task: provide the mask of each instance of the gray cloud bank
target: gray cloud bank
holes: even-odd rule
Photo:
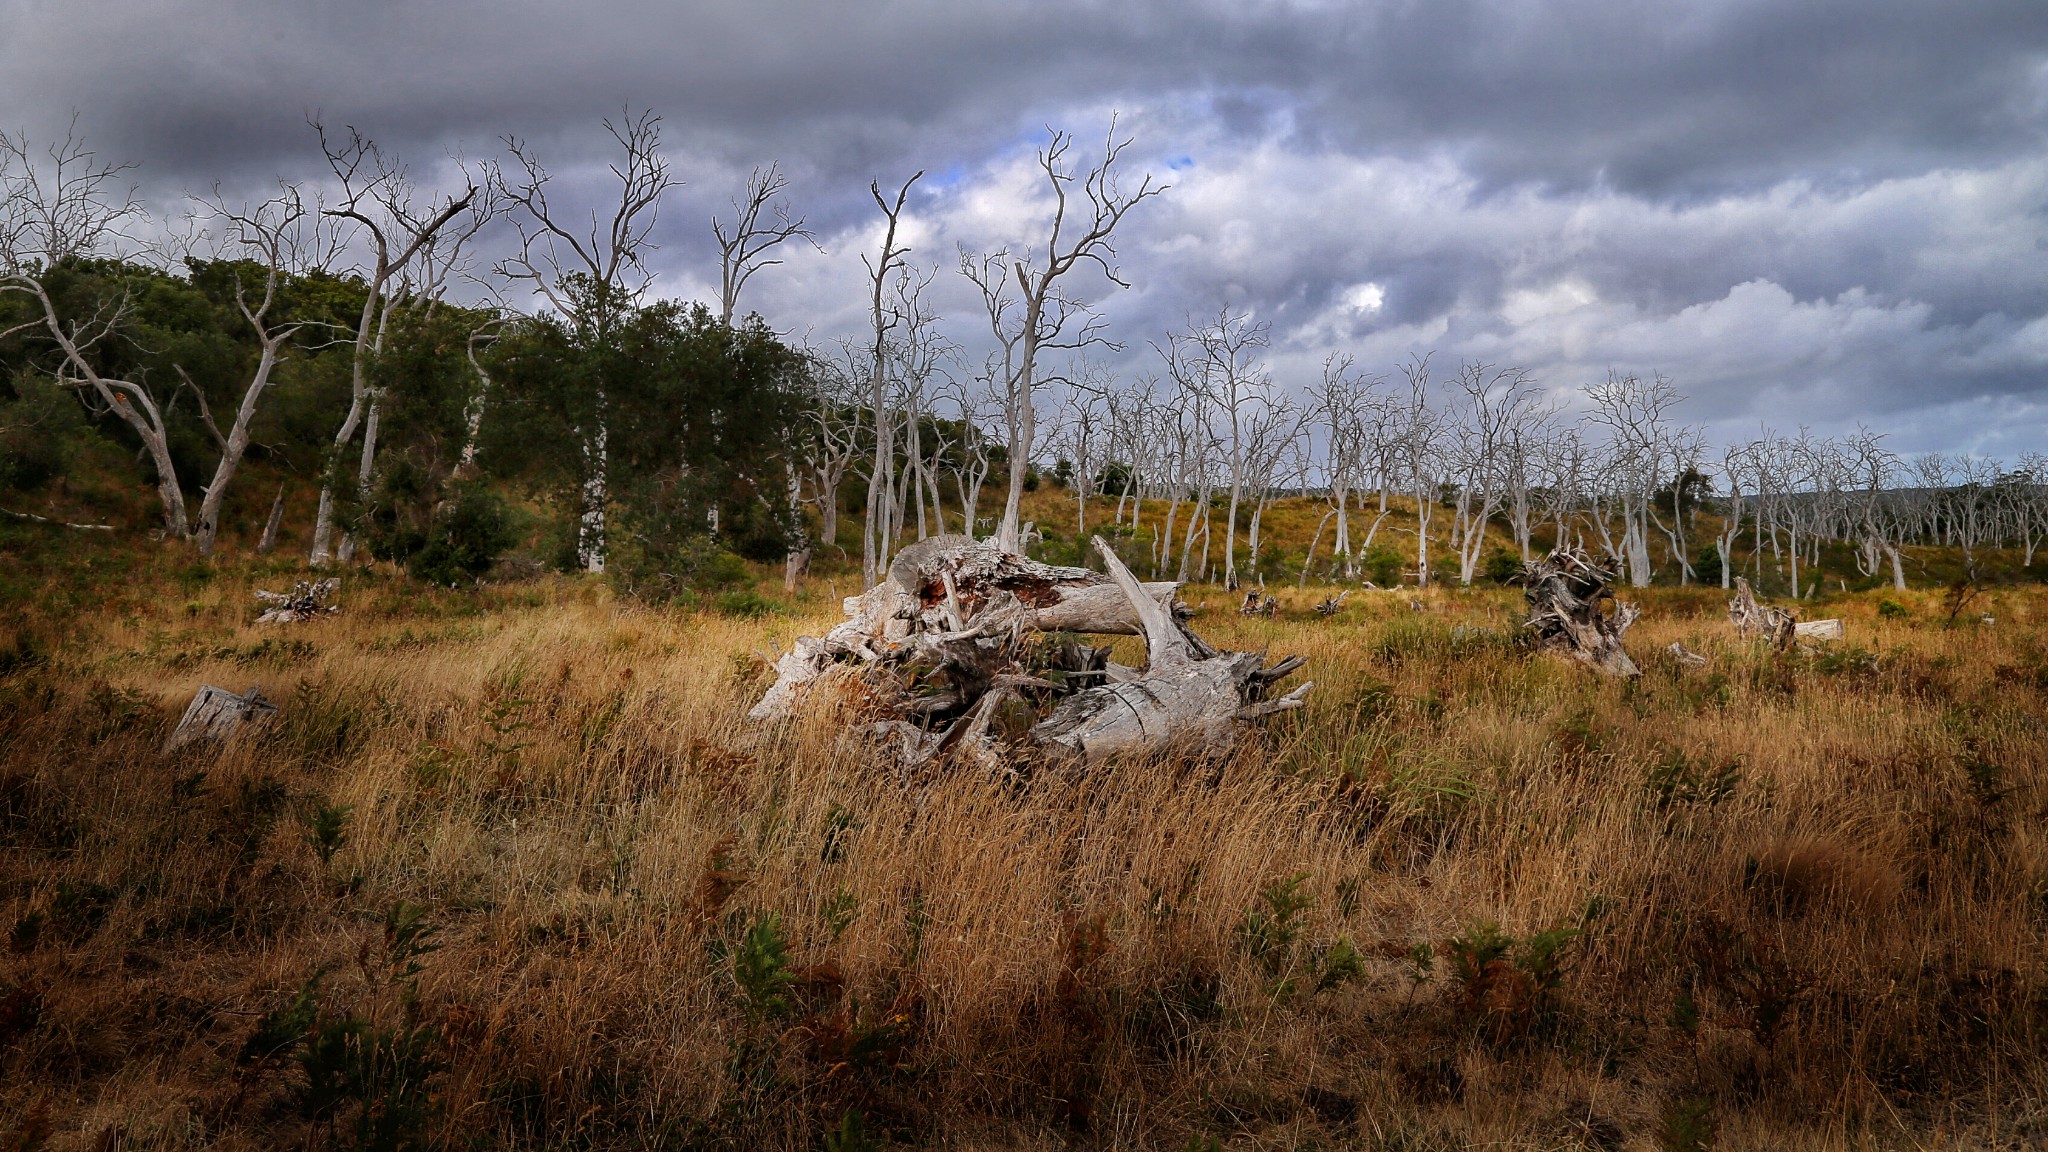
[[[2013,452],[2042,447],[2048,388],[2048,7],[2030,2],[1924,3],[1327,2],[1143,3],[263,3],[252,0],[0,0],[0,105],[6,119],[45,136],[72,115],[105,155],[137,161],[152,193],[316,172],[306,113],[356,125],[424,166],[454,150],[486,156],[504,133],[523,135],[570,177],[602,160],[597,120],[628,102],[664,113],[686,188],[666,212],[663,290],[700,293],[713,278],[707,221],[756,163],[780,159],[826,248],[763,274],[749,303],[775,323],[825,336],[858,324],[858,253],[871,237],[867,180],[933,172],[915,206],[919,257],[950,265],[956,247],[1024,239],[1041,204],[1029,179],[1030,146],[1051,123],[1097,138],[1113,108],[1138,139],[1130,159],[1176,186],[1134,221],[1120,246],[1133,290],[1099,295],[1135,370],[1147,339],[1227,301],[1271,322],[1282,378],[1305,378],[1332,347],[1383,367],[1416,352],[1526,364],[1560,390],[1618,369],[1667,372],[1692,396],[1689,417],[1723,427],[1871,422],[1903,448]],[[978,322],[957,286],[941,296],[964,343]]]

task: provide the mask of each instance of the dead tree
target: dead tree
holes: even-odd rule
[[[1008,486],[997,538],[1008,548],[1021,548],[1020,503],[1026,473],[1032,462],[1036,422],[1033,398],[1040,381],[1038,359],[1043,351],[1081,348],[1102,340],[1097,319],[1078,298],[1066,294],[1061,280],[1076,268],[1092,264],[1114,286],[1129,287],[1116,271],[1113,234],[1131,209],[1166,190],[1147,175],[1133,191],[1119,186],[1117,165],[1130,140],[1118,141],[1113,119],[1101,155],[1078,180],[1085,204],[1075,202],[1073,195],[1077,175],[1067,156],[1075,138],[1057,130],[1036,158],[1053,201],[1050,225],[1040,247],[1014,252],[1008,248],[980,256],[962,252],[961,269],[980,289],[1002,366],[1000,378],[1009,451]],[[1079,318],[1078,332],[1069,326]],[[1014,279],[1017,295],[1009,294]]]
[[[493,168],[489,179],[496,199],[506,206],[519,239],[518,254],[499,261],[494,270],[504,279],[527,283],[569,326],[578,342],[595,346],[613,338],[617,326],[639,303],[654,280],[645,258],[658,247],[651,239],[663,195],[683,183],[672,175],[661,149],[660,116],[627,108],[619,121],[602,121],[621,154],[609,168],[616,181],[616,200],[609,202],[609,214],[593,211],[587,227],[550,199],[552,176],[526,142],[509,136],[505,142],[519,173]],[[587,396],[591,424],[574,430],[582,442],[577,554],[584,571],[603,572],[606,563],[609,495],[608,400],[601,383]]]
[[[256,623],[294,623],[339,611],[339,606],[329,602],[339,587],[339,578],[328,578],[316,582],[298,581],[289,593],[278,593],[258,590],[253,594],[261,602],[270,606],[258,618]]]
[[[1106,543],[1099,536],[1092,540],[1142,626],[1147,640],[1147,665],[1140,674],[1108,665],[1110,683],[1083,690],[1069,697],[1031,731],[1031,741],[1046,751],[1060,750],[1087,764],[1121,753],[1168,747],[1204,758],[1224,756],[1231,750],[1243,723],[1302,706],[1313,682],[1306,682],[1282,696],[1268,699],[1271,686],[1300,668],[1306,660],[1292,656],[1268,668],[1262,653],[1216,651],[1198,638],[1145,591]]]
[[[1247,591],[1240,607],[1240,614],[1244,616],[1256,616],[1270,618],[1277,614],[1278,600],[1270,595],[1263,594],[1256,588]]]
[[[1098,538],[1110,575],[1043,564],[970,537],[941,535],[899,552],[884,582],[845,603],[848,619],[823,637],[803,637],[776,663],[777,681],[749,714],[754,720],[789,716],[830,677],[854,687],[877,717],[868,727],[909,767],[946,755],[993,770],[1013,770],[1035,760],[1088,763],[1120,751],[1182,743],[1205,754],[1228,750],[1239,722],[1299,706],[1309,686],[1270,700],[1266,689],[1302,665],[1298,658],[1270,667],[1255,653],[1218,653],[1186,629],[1173,583],[1140,584]],[[1106,649],[1046,638],[1048,632],[1144,635],[1150,659],[1142,671],[1111,663]]]
[[[1530,613],[1523,626],[1539,648],[1561,652],[1603,674],[1630,677],[1640,676],[1640,670],[1623,647],[1623,634],[1640,614],[1636,604],[1616,602],[1610,615],[1601,603],[1612,599],[1611,587],[1617,574],[1592,562],[1581,549],[1559,548],[1540,560],[1524,566],[1510,581],[1523,586]]]
[[[1734,581],[1736,594],[1728,603],[1729,616],[1738,633],[1743,639],[1762,638],[1778,650],[1787,650],[1794,644],[1798,626],[1792,613],[1783,609],[1758,603],[1746,578],[1736,577]]]
[[[739,296],[747,283],[758,270],[780,264],[781,260],[767,256],[773,248],[795,237],[816,243],[802,216],[792,218],[785,203],[773,203],[773,221],[764,221],[761,214],[788,188],[788,180],[773,162],[766,169],[756,168],[749,177],[745,196],[732,202],[735,215],[731,224],[714,216],[712,227],[719,251],[721,272],[720,321],[730,327],[737,312]]]
[[[1332,618],[1340,611],[1344,600],[1348,597],[1348,590],[1340,592],[1333,597],[1326,598],[1315,605],[1314,610],[1318,615],[1327,618]]]
[[[345,139],[330,140],[323,124],[312,124],[340,190],[338,203],[321,214],[360,229],[368,244],[368,262],[362,274],[366,293],[353,337],[350,404],[333,441],[334,466],[322,484],[309,560],[315,568],[330,563],[335,519],[335,484],[341,456],[360,431],[362,440],[356,487],[367,491],[377,448],[381,396],[370,380],[370,366],[381,351],[394,309],[411,297],[428,297],[437,293],[436,276],[444,277],[456,251],[488,223],[489,213],[472,211],[480,189],[471,181],[460,196],[449,196],[441,207],[421,209],[413,201],[414,189],[405,169],[354,128],[347,128]],[[343,564],[353,556],[353,539],[345,536],[339,548]],[[450,227],[466,212],[471,213],[465,225]],[[435,259],[435,245],[442,246],[441,260]]]
[[[162,407],[141,378],[120,378],[102,373],[97,347],[118,342],[135,306],[131,291],[102,300],[86,315],[66,316],[45,283],[50,271],[74,261],[119,255],[123,230],[144,213],[132,187],[122,187],[129,166],[101,162],[74,132],[47,149],[47,160],[36,155],[25,136],[0,135],[0,300],[19,300],[20,322],[0,331],[0,339],[41,329],[59,355],[52,371],[58,386],[84,394],[90,407],[119,417],[135,434],[153,466],[166,532],[181,539],[189,535],[188,510],[171,451],[172,436]]]
[[[967,536],[941,535],[908,546],[896,555],[883,579],[866,593],[845,599],[846,620],[821,637],[802,637],[776,664],[778,680],[749,714],[756,720],[788,715],[808,685],[836,664],[849,661],[888,665],[931,656],[943,665],[958,664],[977,641],[1003,639],[1023,630],[1135,635],[1141,626],[1110,579],[1085,569],[1047,565]],[[1146,584],[1147,592],[1178,609],[1176,582]]]

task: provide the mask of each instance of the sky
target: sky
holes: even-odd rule
[[[220,187],[231,197],[324,172],[308,116],[368,133],[433,188],[519,137],[558,174],[565,197],[601,193],[611,152],[600,122],[628,107],[658,112],[679,189],[663,205],[652,262],[660,295],[710,299],[718,279],[710,226],[756,165],[779,162],[818,241],[755,277],[741,306],[821,346],[863,325],[863,256],[880,241],[869,181],[895,186],[921,169],[905,229],[966,369],[987,343],[959,252],[1033,243],[1048,207],[1033,155],[1056,127],[1099,149],[1114,115],[1128,181],[1150,175],[1171,188],[1133,212],[1116,238],[1122,287],[1080,272],[1073,282],[1123,348],[1096,357],[1126,377],[1156,370],[1155,341],[1225,307],[1269,327],[1271,367],[1282,388],[1305,389],[1332,351],[1385,374],[1413,356],[1523,366],[1562,401],[1611,371],[1665,374],[1688,398],[1680,414],[1722,441],[1769,427],[1836,432],[1865,422],[1902,451],[1974,451],[2009,458],[2048,447],[2048,4],[2038,0],[1670,0],[1402,0],[725,2],[481,0],[0,0],[0,124],[44,140],[73,122],[102,157],[131,163],[152,209],[168,220],[186,193]]]

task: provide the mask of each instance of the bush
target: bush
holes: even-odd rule
[[[1484,558],[1482,571],[1485,578],[1495,583],[1504,585],[1521,570],[1522,563],[1518,556],[1504,549],[1496,549]]]
[[[1885,619],[1902,619],[1910,616],[1911,612],[1905,605],[1886,597],[1879,602],[1877,610],[1879,617]]]
[[[510,512],[502,498],[479,482],[454,486],[449,497],[435,511],[422,546],[405,562],[410,575],[430,583],[451,585],[475,580],[488,571],[515,541]]]
[[[1367,579],[1382,587],[1394,587],[1401,582],[1405,561],[1399,553],[1385,545],[1375,545],[1359,556],[1360,566]]]
[[[739,588],[718,595],[714,602],[716,611],[723,615],[749,619],[755,619],[780,612],[781,606],[775,601],[762,596],[753,588]]]

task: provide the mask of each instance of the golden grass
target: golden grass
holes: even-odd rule
[[[1279,588],[1280,618],[1248,621],[1210,589],[1197,625],[1216,644],[1307,654],[1313,699],[1224,766],[1134,761],[1085,775],[901,777],[875,764],[842,710],[763,730],[741,716],[766,679],[760,656],[837,614],[824,588],[802,616],[753,622],[634,606],[578,581],[541,581],[476,609],[372,577],[344,587],[345,613],[284,632],[250,627],[246,575],[101,618],[0,686],[0,928],[15,927],[0,967],[0,1136],[46,1130],[49,1148],[349,1146],[368,1094],[314,1108],[292,1049],[250,1056],[249,1038],[319,972],[324,1019],[430,1029],[432,1104],[402,1136],[467,1146],[812,1148],[856,1112],[871,1139],[923,1146],[1558,1148],[1676,1147],[1712,1129],[1721,1148],[2019,1148],[2048,1134],[2044,1076],[2048,657],[2037,591],[1996,592],[1996,627],[1939,628],[1924,595],[1907,621],[1880,620],[1875,597],[1837,599],[1850,639],[1833,655],[1779,659],[1736,643],[1711,592],[1652,590],[1630,644],[1649,674],[1625,686],[1513,647],[1518,598],[1506,592],[1355,593],[1334,622],[1307,611],[1328,590]],[[262,737],[160,760],[155,749],[200,683],[264,685],[285,711]],[[436,929],[413,995],[389,966],[386,914],[406,901]],[[772,915],[787,950],[778,1005],[749,989],[742,954]],[[339,805],[349,810],[331,862],[321,862],[308,821]],[[1653,655],[1675,640],[1712,660],[1686,675]],[[1485,921],[1515,943],[1485,954]],[[1554,964],[1530,943],[1553,929]]]

